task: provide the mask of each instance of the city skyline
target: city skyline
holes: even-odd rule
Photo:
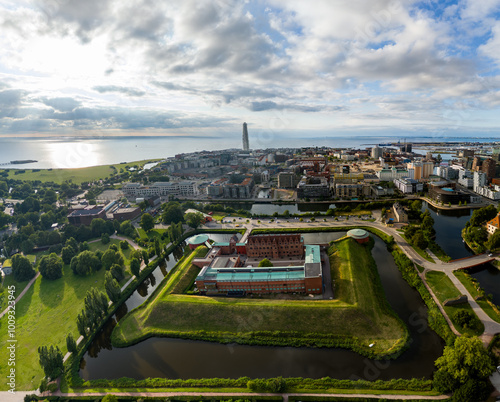
[[[435,138],[454,136],[496,136],[499,128],[500,78],[498,67],[500,40],[499,1],[477,2],[471,0],[423,2],[390,0],[362,1],[316,1],[313,7],[300,0],[237,1],[223,0],[212,2],[175,1],[168,4],[139,1],[126,5],[115,0],[93,1],[4,1],[0,2],[0,41],[3,51],[0,57],[0,136],[24,136],[146,135],[239,137],[242,120],[252,123],[252,138],[274,135],[312,137],[350,135],[410,137],[424,134]]]

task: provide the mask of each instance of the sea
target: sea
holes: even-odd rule
[[[164,136],[120,136],[42,137],[0,137],[0,168],[31,169],[64,168],[77,168],[171,157],[183,153],[241,148],[241,135],[232,137]],[[281,135],[261,135],[254,138],[250,137],[250,148],[255,149],[278,148],[288,148],[318,146],[353,148],[362,149],[378,144],[386,144],[398,142],[400,138],[392,136],[383,137],[379,136],[362,136],[288,137]],[[479,142],[488,143],[500,141],[499,137],[453,137],[439,138],[429,137],[406,138],[407,142]],[[36,163],[16,164],[9,163],[18,160],[36,160]],[[419,148],[414,145],[414,150]]]

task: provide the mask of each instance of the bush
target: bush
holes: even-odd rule
[[[459,324],[461,327],[466,328],[474,328],[477,324],[477,319],[471,312],[464,310],[460,310],[456,312],[455,312],[453,317],[455,322]]]
[[[101,240],[102,244],[108,244],[110,241],[110,237],[108,233],[103,233],[101,237]]]

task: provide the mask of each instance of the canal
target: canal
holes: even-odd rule
[[[409,348],[398,359],[391,361],[373,361],[348,350],[338,349],[320,349],[252,346],[232,344],[228,345],[207,342],[162,338],[151,338],[131,347],[123,348],[112,348],[110,341],[110,335],[115,324],[125,313],[118,313],[107,325],[91,346],[81,362],[81,376],[86,379],[131,377],[137,379],[150,377],[187,378],[219,377],[226,378],[237,378],[242,376],[257,377],[276,377],[274,376],[320,378],[326,376],[345,379],[387,380],[393,378],[429,378],[433,370],[435,359],[442,354],[443,342],[427,325],[427,310],[418,293],[403,280],[390,254],[381,240],[375,236],[374,258],[377,262],[382,283],[389,303],[409,328],[412,340]],[[306,242],[325,241],[325,235],[330,235],[329,241],[342,236],[342,232],[334,233],[306,234]]]
[[[429,210],[435,222],[434,227],[436,231],[436,241],[452,259],[456,259],[470,256],[474,254],[472,250],[462,241],[461,231],[472,214],[472,209],[466,209],[451,211],[438,211],[429,206]],[[500,269],[489,263],[467,270],[479,283],[486,293],[492,295],[492,300],[496,305],[500,305]],[[423,209],[427,208],[427,203],[424,203]]]
[[[429,378],[434,368],[434,360],[442,354],[443,342],[427,325],[427,310],[418,293],[403,280],[390,254],[381,240],[376,237],[373,252],[387,299],[392,307],[409,328],[412,341],[410,347],[398,359],[391,361],[373,361],[344,349],[319,349],[251,346],[234,344],[228,345],[199,341],[162,338],[151,338],[131,347],[123,348],[112,348],[110,341],[110,335],[114,326],[127,312],[141,304],[161,281],[181,255],[181,249],[177,250],[153,272],[108,323],[93,343],[82,360],[80,374],[86,380],[90,379],[130,377],[137,379],[152,377],[175,378],[193,378],[214,377],[235,378],[243,376],[255,377],[296,376],[319,378],[326,376],[343,379],[387,380],[393,378]],[[473,212],[469,209],[454,211],[437,211],[429,207],[430,212],[435,221],[436,239],[439,245],[454,259],[468,256],[473,254],[462,241],[460,233]],[[493,294],[494,303],[500,304],[500,270],[488,264],[470,271],[488,293]],[[297,205],[254,204],[249,206],[253,213],[265,213],[284,212],[285,207],[292,213],[297,213],[290,207],[296,207],[298,212],[306,212]],[[326,233],[304,233],[305,244],[324,243],[343,236],[343,232]],[[217,241],[227,241],[230,235],[211,234],[211,238]],[[334,205],[320,204],[323,212]],[[423,209],[428,207],[425,202]]]

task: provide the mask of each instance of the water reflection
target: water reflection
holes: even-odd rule
[[[152,338],[127,348],[109,349],[109,342],[99,337],[99,341],[104,341],[102,347],[94,346],[91,353],[86,354],[81,366],[81,374],[84,379],[131,377],[137,379],[149,377],[188,378],[218,377],[233,378],[244,376],[256,377],[297,376],[316,378],[327,376],[343,379],[352,378],[361,378],[369,380],[398,378],[429,377],[433,370],[435,359],[441,355],[444,343],[427,325],[427,310],[418,293],[403,280],[384,244],[380,239],[376,238],[373,254],[379,268],[381,280],[389,302],[396,312],[408,326],[412,340],[411,347],[396,360],[384,362],[372,361],[347,350],[337,349],[317,349],[236,345],[225,345],[208,342]],[[102,334],[110,334],[116,321],[111,320]],[[343,236],[345,232],[329,233],[331,239]],[[324,233],[313,234],[324,236]],[[97,350],[99,355],[94,359]]]

